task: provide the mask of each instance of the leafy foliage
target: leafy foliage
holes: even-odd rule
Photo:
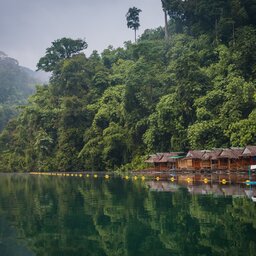
[[[171,19],[169,27],[173,34],[169,40],[164,40],[164,29],[160,28],[145,31],[136,44],[126,41],[123,49],[110,46],[100,54],[95,51],[87,58],[81,51],[88,45],[83,41],[60,39],[46,51],[52,59],[45,67],[39,60],[39,66],[51,70],[52,74],[49,86],[37,87],[37,92],[30,98],[28,106],[24,107],[18,118],[10,123],[0,136],[0,147],[1,153],[0,170],[4,171],[51,170],[105,170],[122,169],[123,164],[132,168],[140,167],[144,154],[171,150],[204,149],[216,147],[243,146],[256,143],[255,136],[256,91],[255,76],[256,59],[255,54],[255,17],[251,14],[255,1],[200,1],[171,1],[165,0],[163,4]],[[172,29],[175,25],[182,26],[181,30]],[[59,47],[65,41],[65,48],[60,51]]]
[[[46,55],[40,59],[37,65],[38,70],[43,70],[47,72],[55,70],[56,67],[60,61],[71,57],[75,54],[87,48],[87,44],[84,40],[78,39],[74,40],[70,38],[65,38],[64,36],[64,38],[56,40],[52,42],[52,46],[46,49]]]

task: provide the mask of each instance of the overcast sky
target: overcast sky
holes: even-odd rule
[[[52,41],[64,37],[70,37],[74,39],[80,38],[84,39],[88,44],[88,49],[84,51],[88,57],[94,49],[100,52],[111,44],[115,47],[123,46],[123,42],[130,40],[134,40],[134,31],[127,28],[125,15],[130,7],[134,6],[141,9],[140,18],[140,22],[141,26],[138,33],[140,35],[145,29],[158,27],[164,25],[164,19],[161,7],[161,0],[0,0],[0,50],[19,61],[20,65],[28,67],[34,70],[40,57],[44,56],[46,48],[50,46]]]

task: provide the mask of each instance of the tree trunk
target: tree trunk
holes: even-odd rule
[[[136,29],[134,30],[135,32],[135,44],[137,40],[136,35]]]
[[[235,23],[233,20],[232,25],[233,39],[233,46],[235,46]]]
[[[216,45],[218,45],[218,21],[216,17],[215,19],[215,37]]]
[[[165,38],[167,41],[169,37],[168,30],[168,24],[167,15],[167,11],[168,10],[164,9],[165,24]]]

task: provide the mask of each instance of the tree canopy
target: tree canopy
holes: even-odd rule
[[[52,42],[52,46],[46,49],[46,53],[44,57],[40,58],[40,59],[37,65],[38,70],[43,70],[47,72],[52,71],[54,70],[59,62],[65,59],[69,58],[87,48],[87,44],[84,40],[80,39],[76,39],[76,40],[69,38],[64,38],[66,37],[59,39]]]
[[[169,40],[164,40],[164,28],[147,29],[135,43],[126,42],[124,47],[115,48],[110,46],[101,53],[93,52],[88,58],[81,51],[88,44],[80,41],[77,47],[62,54],[53,46],[46,50],[52,58],[50,48],[58,58],[53,64],[46,68],[53,72],[48,86],[38,87],[36,92],[29,100],[28,106],[24,107],[18,117],[10,122],[0,135],[0,171],[57,170],[111,170],[122,168],[134,169],[143,167],[143,156],[152,153],[164,151],[185,151],[189,149],[210,149],[214,147],[244,146],[250,144],[256,144],[255,118],[256,108],[256,90],[255,79],[256,72],[255,37],[256,33],[255,20],[252,14],[254,0],[244,2],[238,1],[166,1],[166,9],[170,17],[168,30],[173,34]],[[230,27],[229,19],[236,22]],[[220,13],[213,10],[224,9]],[[58,42],[66,41],[59,38]]]

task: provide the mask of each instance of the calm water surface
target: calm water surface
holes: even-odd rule
[[[174,255],[256,255],[256,203],[245,196],[245,188],[240,185],[236,186],[227,185],[223,188],[214,185],[202,186],[190,186],[186,187],[168,183],[160,183],[125,180],[117,178],[108,180],[102,178],[54,177],[19,175],[0,175],[0,256],[39,255],[53,256],[78,255],[112,256],[119,255],[149,256]]]

